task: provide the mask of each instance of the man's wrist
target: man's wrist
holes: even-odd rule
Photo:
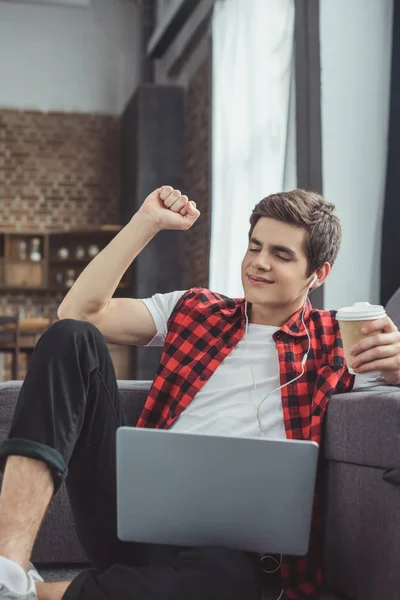
[[[143,233],[147,233],[150,237],[154,237],[154,236],[161,231],[160,223],[155,217],[140,209],[133,216],[130,221],[128,225],[135,228],[136,231],[142,231]]]

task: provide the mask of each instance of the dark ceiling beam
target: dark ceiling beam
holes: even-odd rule
[[[150,59],[160,59],[165,53],[198,5],[202,0],[180,0],[172,6],[170,10],[165,13],[164,17],[157,26],[147,45],[147,54]]]
[[[154,64],[152,59],[147,55],[147,47],[155,28],[156,14],[156,0],[143,0],[140,6],[141,30],[142,34],[141,37],[141,83],[154,83]]]

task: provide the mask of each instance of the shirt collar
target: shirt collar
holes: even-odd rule
[[[299,337],[306,336],[307,334],[303,325],[302,320],[302,316],[303,306],[299,310],[294,313],[280,329],[280,331],[288,334],[294,337]],[[304,308],[304,316],[303,318],[306,325],[308,324],[312,307],[310,299],[307,297]],[[245,327],[246,322],[245,311],[245,299],[241,299],[240,304],[242,315],[242,319]]]
[[[303,306],[298,311],[291,316],[285,324],[281,327],[281,331],[289,334],[295,337],[307,336],[302,320]],[[312,307],[311,302],[307,296],[304,308],[304,314],[303,319],[305,324],[308,324]]]

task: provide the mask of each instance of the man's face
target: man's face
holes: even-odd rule
[[[307,260],[304,249],[306,229],[291,225],[266,217],[261,217],[257,223],[253,231],[242,265],[242,282],[246,299],[253,304],[263,305],[276,308],[291,304],[304,294],[310,281],[306,276],[307,272]],[[255,281],[252,277],[264,279],[264,281]]]

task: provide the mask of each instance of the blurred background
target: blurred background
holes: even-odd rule
[[[245,250],[251,209],[269,193],[301,187],[316,189],[335,205],[343,226],[342,249],[328,281],[311,296],[315,308],[335,309],[357,301],[385,303],[400,285],[400,237],[397,232],[400,216],[397,180],[399,164],[400,107],[400,8],[389,0],[0,0],[0,381],[23,379],[37,338],[55,319],[60,302],[84,267],[132,217],[150,191],[164,184],[173,185],[194,200],[203,215],[189,232],[163,232],[151,241],[122,279],[115,295],[141,297],[200,285],[234,297],[241,296],[240,263]],[[119,379],[152,379],[160,357],[160,350],[109,345]]]

